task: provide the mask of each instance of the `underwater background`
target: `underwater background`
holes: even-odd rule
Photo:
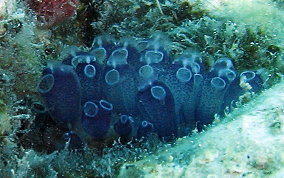
[[[283,54],[284,40],[284,2],[275,0],[242,0],[238,1],[220,0],[59,0],[0,0],[0,177],[251,177],[284,177],[284,112]]]

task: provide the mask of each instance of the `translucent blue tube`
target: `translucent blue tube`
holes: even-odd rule
[[[67,128],[72,123],[81,118],[81,87],[79,79],[77,75],[71,66],[62,64],[52,64],[43,71],[43,75],[40,80],[37,86],[38,91],[44,99],[46,109],[50,114],[54,120],[62,126]]]
[[[107,101],[105,100],[101,100],[98,102],[89,101],[84,104],[83,111],[83,115],[81,120],[81,124],[84,131],[86,133],[90,136],[96,139],[103,139],[109,130],[111,118],[111,114],[113,109],[113,105]]]

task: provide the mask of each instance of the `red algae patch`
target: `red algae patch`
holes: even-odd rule
[[[58,25],[62,23],[74,15],[76,11],[76,8],[78,4],[78,0],[27,0],[27,2],[29,6],[37,15],[38,20],[40,24],[40,26],[47,28]]]

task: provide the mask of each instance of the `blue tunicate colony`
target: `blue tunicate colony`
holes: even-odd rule
[[[88,51],[74,51],[60,64],[49,64],[44,70],[38,85],[38,90],[44,100],[45,106],[53,119],[62,127],[72,129],[72,137],[90,142],[95,141],[102,141],[115,135],[124,138],[141,138],[150,133],[156,134],[161,140],[170,141],[177,137],[187,135],[196,128],[200,131],[204,126],[212,123],[215,114],[223,115],[225,107],[229,107],[248,90],[240,86],[242,82],[249,85],[249,92],[259,92],[262,88],[262,81],[259,75],[253,71],[246,71],[239,74],[235,71],[232,61],[228,58],[221,58],[217,60],[209,71],[205,71],[200,54],[192,51],[186,51],[176,59],[172,59],[165,48],[165,39],[160,33],[151,38],[142,40],[131,40],[127,39],[116,42],[109,37],[99,37],[95,39],[92,48]]]

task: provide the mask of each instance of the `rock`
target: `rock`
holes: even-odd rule
[[[119,177],[128,177],[132,175],[140,175],[140,177],[209,177],[219,177],[235,177],[246,176],[250,177],[279,176],[283,173],[284,155],[283,151],[284,145],[284,88],[284,81],[265,91],[254,100],[240,108],[236,109],[223,120],[219,123],[209,128],[206,132],[194,134],[193,136],[180,139],[174,145],[146,158],[134,163],[128,163],[123,166],[120,171]]]
[[[6,31],[5,27],[4,27],[3,23],[1,23],[2,20],[5,20],[5,18],[14,12],[16,5],[16,0],[1,0],[0,2],[0,36],[2,36]]]

